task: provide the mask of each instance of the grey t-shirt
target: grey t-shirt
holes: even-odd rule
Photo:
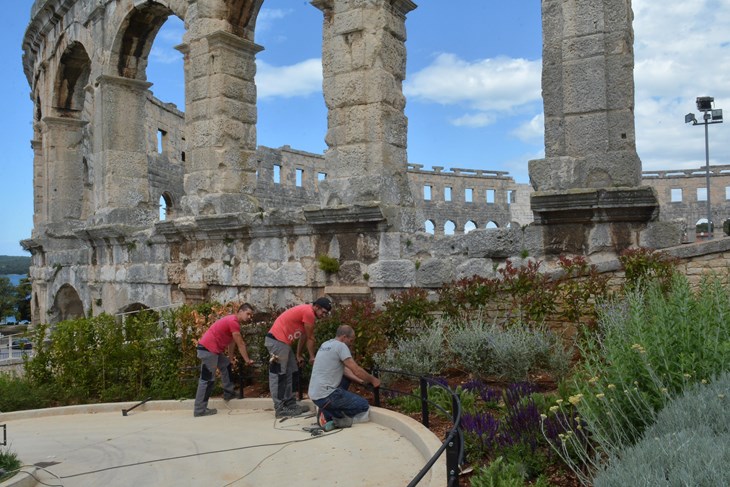
[[[308,392],[309,397],[314,400],[326,398],[338,387],[342,379],[344,371],[344,360],[352,357],[348,346],[344,343],[335,339],[331,339],[323,343],[317,352],[310,380]]]

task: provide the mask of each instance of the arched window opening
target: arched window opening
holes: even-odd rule
[[[464,233],[466,234],[476,229],[477,227],[476,223],[473,221],[468,221],[465,225],[464,229]]]
[[[171,216],[172,212],[172,198],[169,193],[163,193],[159,199],[159,218],[162,222],[167,219]]]
[[[435,233],[435,226],[433,221],[431,220],[426,220],[425,223],[425,232],[434,235]]]
[[[493,221],[490,221],[486,224],[486,228],[489,229],[495,229],[500,227]]]
[[[444,231],[445,235],[454,235],[456,227],[455,223],[450,220],[445,223],[444,227]]]

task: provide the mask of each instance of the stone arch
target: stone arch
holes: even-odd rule
[[[485,226],[486,229],[494,229],[499,228],[499,226],[495,221],[489,220]]]
[[[172,216],[174,205],[173,196],[168,192],[163,192],[160,196],[159,200],[160,206],[160,220],[165,220],[171,216]]]
[[[434,235],[435,233],[435,226],[434,221],[429,219],[424,222],[424,231],[427,233]]]
[[[447,220],[444,225],[444,234],[447,235],[454,235],[456,228],[456,224],[451,220]]]
[[[54,299],[54,303],[51,312],[55,319],[53,321],[55,322],[85,317],[84,307],[78,293],[74,287],[68,283],[61,286],[56,293]]]
[[[472,220],[470,220],[465,223],[464,228],[464,233],[466,234],[478,228],[477,224]]]
[[[255,23],[264,0],[225,0],[224,4],[227,9],[226,19],[231,26],[234,33],[250,40],[253,40],[253,35],[255,28]]]
[[[133,79],[146,82],[146,71],[147,61],[155,36],[170,15],[176,14],[171,8],[159,2],[147,2],[132,9],[122,23],[114,43],[112,51],[111,64],[116,68],[113,74],[120,77]]]
[[[91,70],[91,61],[85,48],[80,42],[72,42],[66,49],[62,55],[56,76],[53,101],[55,109],[63,115],[79,118],[83,109],[86,92],[85,88],[88,83]]]

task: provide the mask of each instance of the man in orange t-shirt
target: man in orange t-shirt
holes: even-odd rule
[[[243,303],[238,309],[236,313],[219,319],[204,333],[197,345],[197,355],[201,362],[201,372],[195,400],[194,411],[194,417],[213,415],[217,413],[216,409],[207,407],[214,385],[216,368],[220,371],[224,393],[224,400],[228,401],[234,397],[234,386],[230,378],[230,365],[234,355],[234,345],[237,347],[245,363],[249,365],[253,363],[248,354],[246,345],[242,337],[240,326],[246,322],[250,321],[253,315],[253,307],[247,303]]]
[[[276,417],[294,416],[309,411],[308,407],[297,404],[293,394],[292,385],[292,376],[298,369],[298,364],[303,363],[302,353],[305,343],[308,351],[310,363],[314,363],[315,353],[314,328],[315,320],[324,317],[331,309],[331,303],[329,299],[322,297],[309,304],[295,306],[283,312],[276,320],[266,336],[264,344],[272,356],[269,369],[269,381],[270,391],[274,404]],[[291,343],[298,339],[296,358],[292,350]]]

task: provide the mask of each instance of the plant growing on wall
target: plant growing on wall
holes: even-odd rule
[[[334,258],[327,255],[320,255],[316,258],[319,263],[319,268],[323,271],[329,274],[334,274],[338,272],[340,268],[340,264],[338,260]]]

